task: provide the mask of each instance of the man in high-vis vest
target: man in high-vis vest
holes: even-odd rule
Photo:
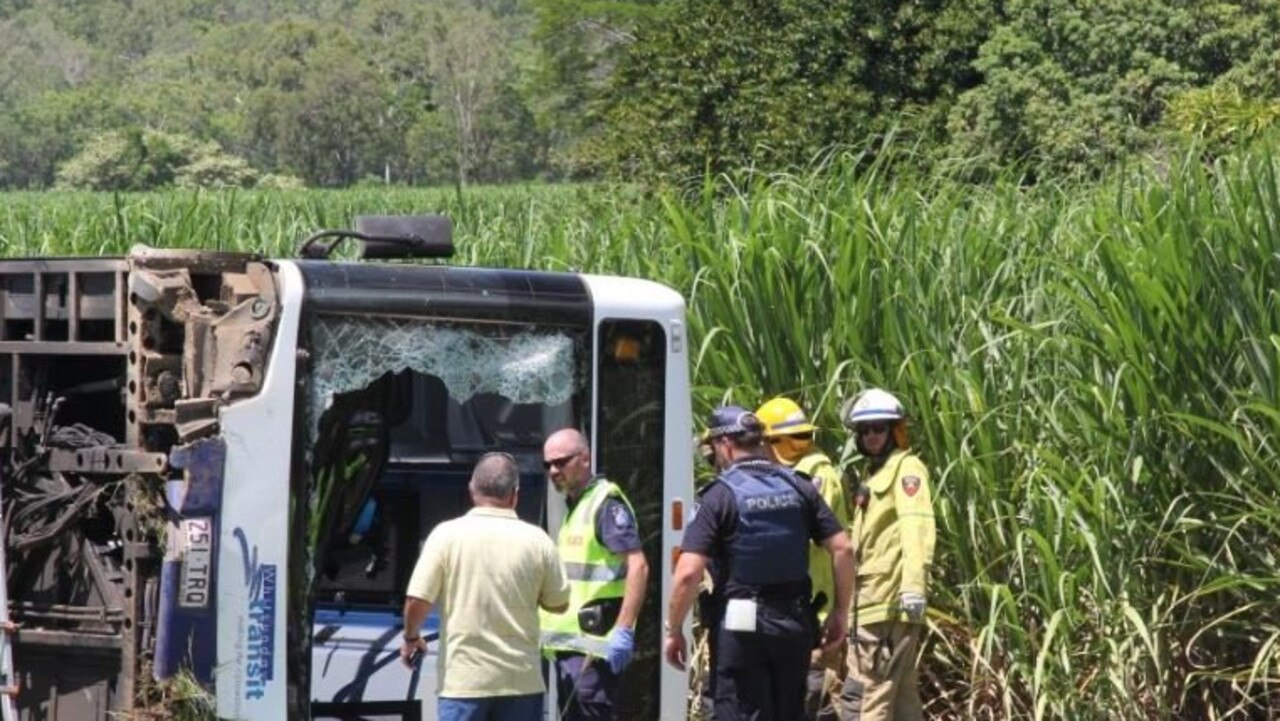
[[[764,403],[755,413],[764,425],[764,433],[772,460],[792,469],[802,478],[812,482],[842,527],[849,530],[851,523],[849,499],[843,479],[828,456],[815,443],[816,428],[799,405],[786,397],[778,397]],[[805,698],[805,720],[814,721],[820,718],[834,718],[834,709],[825,702],[832,694],[827,689],[837,689],[844,680],[847,645],[841,644],[835,651],[825,653],[815,650],[811,658]],[[820,546],[811,543],[809,554],[809,572],[819,621],[824,622],[835,596],[833,568],[829,554]]]
[[[555,432],[544,442],[544,467],[552,483],[565,497],[568,512],[558,535],[558,547],[570,588],[570,606],[563,613],[542,613],[541,623],[543,648],[554,656],[559,714],[556,718],[566,721],[613,720],[620,717],[618,706],[619,677],[629,662],[634,649],[636,620],[643,600],[649,569],[643,551],[634,511],[620,487],[600,475],[593,475],[588,440],[578,430],[570,428]]]
[[[911,721],[923,718],[915,661],[924,630],[928,575],[933,559],[936,533],[928,471],[919,457],[909,451],[904,408],[896,396],[874,387],[853,398],[842,411],[842,422],[855,433],[857,448],[868,462],[866,481],[859,490],[855,504],[853,539],[857,560],[857,589],[851,614],[853,627],[848,662],[848,675],[838,700],[842,721]]]

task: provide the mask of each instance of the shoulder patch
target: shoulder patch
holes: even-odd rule
[[[908,475],[901,478],[902,488],[905,494],[910,497],[914,496],[919,490],[921,486],[921,481],[920,477],[913,475]]]
[[[612,515],[612,519],[615,526],[620,529],[626,529],[631,527],[634,521],[631,514],[625,505],[621,503],[614,504]]]

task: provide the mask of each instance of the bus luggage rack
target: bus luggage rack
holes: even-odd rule
[[[106,354],[124,354],[126,337],[124,323],[127,294],[125,286],[126,262],[122,259],[67,259],[40,261],[6,261],[0,276],[0,352]]]

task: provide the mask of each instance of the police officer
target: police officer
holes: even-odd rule
[[[848,496],[844,481],[829,457],[816,446],[814,438],[817,430],[799,405],[786,397],[777,397],[763,404],[755,413],[764,424],[764,433],[772,459],[792,469],[803,478],[812,482],[843,528],[849,529],[851,523]],[[804,718],[815,721],[824,705],[829,675],[831,688],[838,688],[845,676],[846,644],[841,644],[834,652],[813,654],[807,681]],[[825,620],[834,596],[834,580],[830,558],[821,547],[811,544],[809,555],[809,574],[813,587],[814,601],[820,623]],[[824,718],[832,712],[829,708]]]
[[[618,704],[619,676],[628,664],[634,649],[634,628],[643,598],[649,570],[643,551],[634,512],[622,489],[602,476],[592,474],[588,440],[577,430],[569,428],[555,432],[544,442],[544,466],[553,485],[565,496],[569,512],[558,534],[558,547],[570,588],[570,607],[562,613],[543,612],[541,620],[543,648],[554,655],[559,718],[566,721],[611,720],[619,718]]]
[[[858,562],[858,590],[853,609],[853,631],[848,662],[848,676],[837,701],[844,721],[890,720],[907,721],[923,718],[915,661],[924,628],[928,572],[932,562],[936,535],[927,468],[909,449],[903,405],[892,394],[874,387],[856,396],[842,411],[842,422],[855,433],[857,448],[868,461],[867,480],[857,494],[853,536]]]
[[[682,540],[682,553],[676,567],[665,629],[664,656],[675,667],[684,670],[689,657],[683,627],[704,572],[709,569],[713,582],[713,603],[719,605],[712,658],[716,721],[794,721],[801,718],[809,656],[819,638],[817,622],[810,606],[811,587],[808,575],[808,549],[811,541],[820,543],[832,556],[836,581],[834,606],[821,630],[822,646],[834,648],[845,643],[849,602],[854,573],[851,547],[846,533],[811,483],[805,482],[788,469],[768,460],[763,445],[763,426],[756,416],[735,405],[714,410],[707,435],[712,445],[719,475],[700,492],[699,504]]]

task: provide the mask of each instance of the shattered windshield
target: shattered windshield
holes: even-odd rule
[[[549,328],[532,329],[491,324],[469,326],[435,321],[361,316],[319,316],[310,327],[312,362],[308,421],[310,440],[316,440],[321,418],[338,394],[361,390],[388,373],[431,377],[442,386],[452,405],[479,405],[491,398],[501,399],[500,413],[509,415],[513,406],[566,407],[580,385],[574,338],[569,331]]]
[[[430,512],[457,515],[466,510],[465,480],[480,453],[499,449],[534,459],[548,433],[574,424],[576,404],[580,403],[586,374],[586,329],[363,316],[317,315],[308,327],[311,357],[307,402],[309,490],[308,540],[314,555],[309,568],[338,578],[351,538],[363,536],[360,519],[379,503],[373,497],[389,468],[393,479],[407,467],[416,468],[412,493],[431,498]],[[362,565],[363,582],[343,587],[375,595],[396,590],[400,572],[385,557]],[[461,478],[462,484],[440,483]]]

